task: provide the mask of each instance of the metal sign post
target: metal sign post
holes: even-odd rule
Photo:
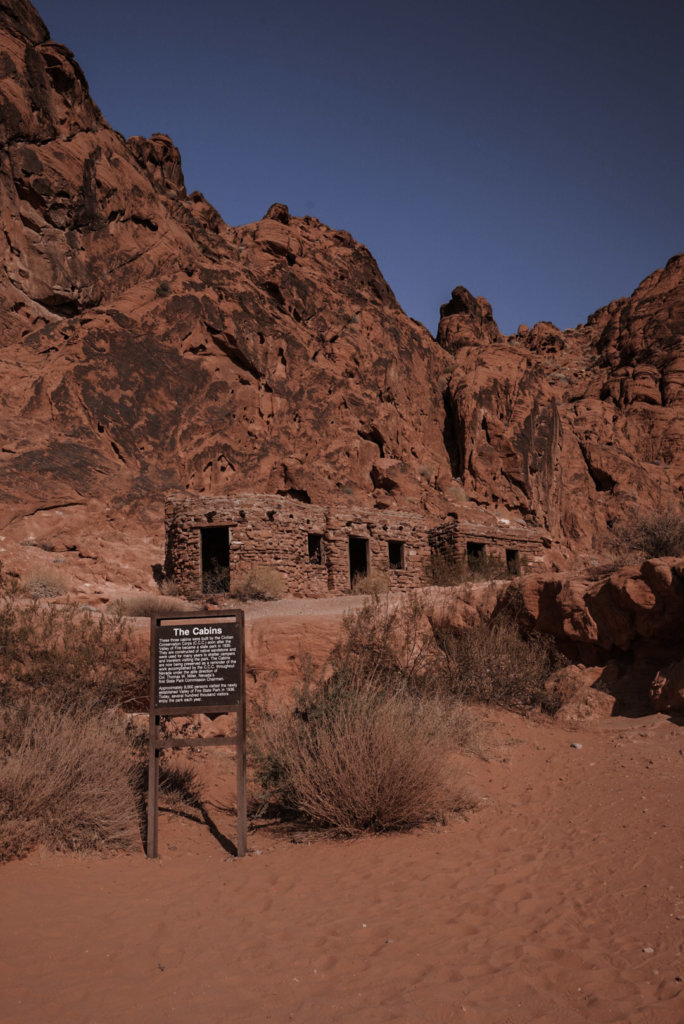
[[[237,766],[237,852],[240,857],[246,854],[246,780],[244,630],[244,613],[239,609],[188,615],[177,617],[151,617],[151,668],[149,710],[149,766],[147,856],[155,859],[158,855],[159,751],[170,748],[235,745]],[[236,737],[220,737],[181,739],[160,739],[161,717],[174,717],[205,713],[225,713],[236,712]]]

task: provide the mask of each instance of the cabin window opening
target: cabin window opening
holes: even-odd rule
[[[311,565],[324,565],[324,556],[323,535],[314,533],[308,533],[308,560]]]
[[[401,570],[405,568],[405,543],[398,541],[388,541],[388,554],[389,568],[393,570]]]

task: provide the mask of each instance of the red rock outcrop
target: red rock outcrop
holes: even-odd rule
[[[369,252],[348,234],[274,204],[256,224],[230,228],[199,192],[186,194],[179,152],[167,136],[125,139],[104,122],[72,53],[52,39],[28,0],[1,0],[0,5],[0,210],[4,242],[0,280],[0,339],[4,373],[0,452],[0,557],[21,566],[20,541],[49,548],[31,555],[64,558],[68,572],[130,582],[149,580],[150,563],[161,560],[162,494],[174,488],[219,493],[262,490],[313,502],[404,507],[444,514],[463,500],[512,509],[553,536],[555,563],[601,549],[610,523],[657,496],[679,499],[682,484],[684,365],[682,338],[684,258],[677,258],[645,281],[633,295],[598,311],[584,327],[562,333],[548,323],[502,338],[487,302],[458,287],[444,307],[437,340],[403,313]]]
[[[656,711],[684,712],[684,635],[681,630],[684,613],[684,559],[648,559],[639,566],[628,566],[595,581],[579,576],[526,577],[516,587],[518,620],[528,629],[551,635],[576,664],[563,672],[565,681],[577,683],[581,703],[596,705],[596,698],[586,695],[590,686],[617,698],[620,709],[649,706]],[[500,599],[499,610],[510,606],[510,591]],[[612,708],[611,702],[605,702],[608,713]]]
[[[231,489],[261,489],[309,500],[370,501],[421,506],[440,499],[430,480],[448,475],[448,457],[442,435],[440,381],[449,358],[400,308],[370,254],[346,232],[332,230],[312,218],[293,218],[284,205],[274,204],[261,222],[236,229],[227,226],[199,193],[186,194],[178,151],[165,135],[125,140],[105,124],[69,51],[53,42],[29,3],[10,2],[0,7],[3,90],[3,144],[0,159],[0,205],[5,243],[0,291],[0,320],[5,378],[0,465],[0,501],[7,538],[50,542],[57,549],[96,547],[102,537],[151,528],[149,510],[171,487],[221,493]],[[85,509],[89,515],[89,540],[73,512]],[[154,538],[161,544],[161,505],[155,504]]]

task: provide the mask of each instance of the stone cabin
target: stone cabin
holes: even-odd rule
[[[527,523],[518,515],[510,511],[503,513],[484,508],[469,502],[461,502],[442,523],[428,531],[428,539],[433,560],[447,563],[464,562],[471,565],[484,558],[495,560],[505,565],[509,575],[517,575],[529,568],[546,568],[544,552],[551,545],[551,539],[544,531]]]
[[[500,557],[512,574],[521,571],[521,554],[535,557],[542,541],[523,523],[505,522],[475,506],[443,523],[416,513],[353,507],[330,508],[298,502],[290,497],[243,493],[229,496],[171,495],[165,503],[166,548],[165,573],[188,598],[202,592],[231,592],[231,583],[255,567],[273,567],[281,573],[290,596],[315,598],[349,593],[356,577],[385,573],[393,590],[407,590],[428,584],[433,559],[447,554],[453,558],[471,558],[482,552]]]

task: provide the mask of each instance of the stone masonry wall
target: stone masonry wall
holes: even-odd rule
[[[430,561],[430,550],[427,537],[430,520],[414,514],[383,511],[374,509],[343,508],[328,511],[326,534],[330,588],[332,592],[344,593],[350,590],[350,567],[349,538],[353,537],[368,541],[369,565],[369,576],[382,573],[387,575],[391,589],[404,590],[426,585]],[[401,568],[392,568],[390,564],[389,542],[401,546]]]
[[[351,592],[353,564],[360,559],[368,576],[385,575],[392,590],[407,590],[428,583],[433,554],[448,560],[465,559],[468,540],[484,545],[484,554],[506,563],[506,553],[517,551],[523,563],[542,563],[546,535],[512,515],[507,518],[467,502],[457,509],[448,521],[438,526],[432,519],[413,513],[363,508],[328,508],[299,502],[288,497],[260,494],[215,497],[182,494],[170,496],[165,505],[166,535],[166,574],[186,597],[197,596],[202,590],[202,528],[223,527],[229,540],[229,593],[237,581],[255,567],[273,567],[281,573],[288,594],[299,597],[320,597]],[[309,535],[320,537],[320,552],[310,552]]]
[[[201,545],[201,528],[224,527],[229,531],[231,585],[254,566],[271,566],[281,572],[290,596],[317,597],[349,593],[351,586],[349,536],[368,541],[368,575],[386,573],[392,589],[407,589],[425,584],[429,562],[428,527],[431,523],[421,516],[369,509],[331,510],[278,496],[242,494],[237,496],[211,497],[183,495],[169,497],[165,507],[166,533],[166,576],[177,584],[180,593],[191,597],[202,590]],[[321,562],[311,561],[309,555],[309,533],[322,537]],[[390,566],[390,541],[396,565],[399,559],[400,567]]]
[[[308,534],[325,534],[325,510],[318,506],[301,504],[290,499],[276,496],[243,494],[231,497],[217,497],[185,496],[166,501],[166,575],[178,585],[180,592],[188,596],[197,594],[202,588],[201,565],[201,527],[228,527],[230,540],[230,579],[232,584],[254,567],[273,567],[282,574],[288,593],[298,596],[319,597],[329,595],[327,566],[309,562]]]
[[[429,531],[428,539],[434,557],[448,561],[466,560],[468,542],[483,545],[483,554],[488,558],[496,559],[505,565],[507,560],[507,552],[517,552],[522,564],[543,566],[545,562],[543,552],[550,539],[541,530],[513,517],[504,517],[484,509],[465,505],[447,521]]]

